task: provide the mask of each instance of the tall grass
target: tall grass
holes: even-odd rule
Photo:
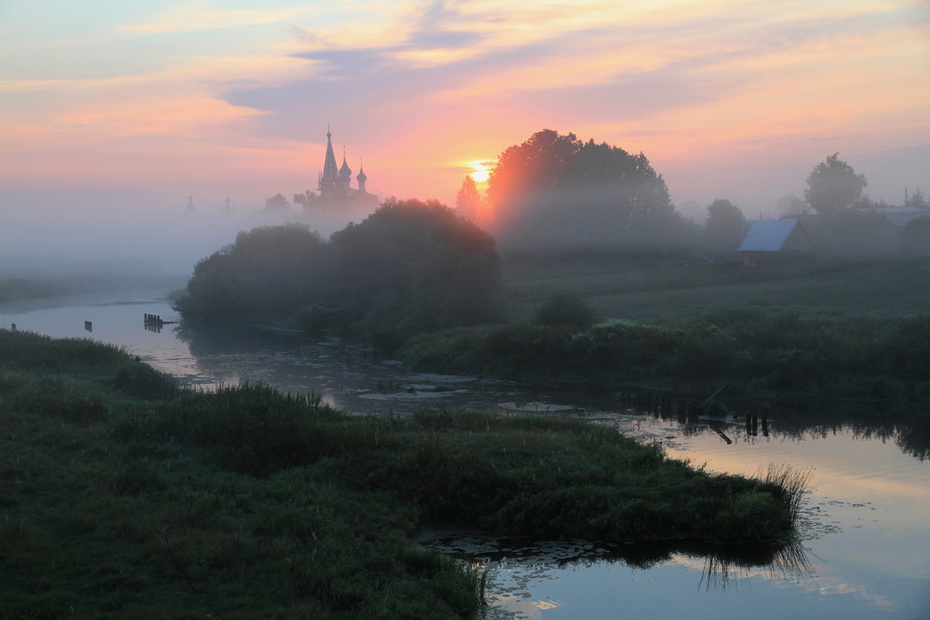
[[[780,490],[784,494],[782,498],[789,511],[789,517],[792,523],[797,523],[800,515],[801,504],[805,494],[811,490],[811,483],[813,476],[813,469],[796,469],[785,463],[770,463],[765,471],[756,473],[756,477]]]
[[[717,544],[777,542],[789,536],[791,524],[787,495],[773,483],[697,471],[605,428],[577,420],[445,411],[419,413],[406,418],[349,416],[323,405],[316,395],[283,395],[263,385],[246,385],[205,393],[181,390],[113,348],[0,331],[0,343],[16,353],[0,362],[0,600],[10,617],[188,617],[210,613],[230,617],[401,618],[470,618],[478,609],[482,579],[477,569],[418,547],[413,540],[422,525],[457,526],[541,539],[582,538],[605,541],[696,540]],[[56,360],[50,351],[79,351],[79,355]]]
[[[587,329],[521,324],[421,336],[408,343],[403,360],[417,368],[541,380],[581,381],[611,386],[642,382],[706,394],[725,383],[731,383],[730,393],[760,399],[791,399],[796,403],[806,400],[840,399],[865,403],[883,402],[893,406],[906,398],[930,408],[923,385],[930,370],[930,314],[890,320],[871,317],[812,317],[795,313],[744,309],[714,312],[673,327],[610,321]]]

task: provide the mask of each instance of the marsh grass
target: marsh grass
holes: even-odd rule
[[[760,471],[756,473],[754,477],[779,490],[783,495],[783,499],[789,510],[789,517],[792,523],[797,523],[802,502],[805,494],[812,490],[812,481],[814,472],[812,468],[800,469],[792,467],[786,463],[770,463],[764,472]]]
[[[930,408],[923,384],[930,368],[930,314],[893,318],[858,316],[825,317],[798,314],[793,311],[736,309],[715,312],[671,326],[610,321],[586,329],[518,323],[506,326],[423,335],[410,341],[404,351],[404,361],[412,367],[439,371],[502,376],[515,379],[578,382],[607,386],[642,383],[696,393],[710,393],[725,382],[731,385],[728,395],[787,401],[796,405],[827,400],[857,401],[866,404],[882,404],[890,411],[906,401]]]
[[[317,395],[287,395],[258,384],[203,393],[183,390],[118,349],[81,341],[62,341],[0,330],[0,348],[9,352],[0,362],[0,600],[10,617],[197,617],[432,618],[471,617],[478,608],[483,579],[477,568],[418,547],[413,540],[424,524],[465,527],[535,538],[586,538],[609,541],[680,539],[730,545],[783,540],[792,528],[784,493],[771,482],[702,473],[607,429],[577,420],[426,410],[405,418],[348,416],[323,405]]]

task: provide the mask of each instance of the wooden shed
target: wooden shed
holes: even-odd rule
[[[737,250],[741,253],[744,267],[768,266],[788,261],[813,259],[814,245],[798,219],[787,218],[778,220],[758,220],[753,222],[749,231]]]

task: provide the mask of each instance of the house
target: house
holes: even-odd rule
[[[737,250],[742,254],[744,267],[768,266],[791,260],[810,260],[813,256],[814,246],[810,238],[798,219],[787,218],[778,220],[758,220],[754,222]]]

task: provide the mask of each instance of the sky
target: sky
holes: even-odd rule
[[[344,153],[355,175],[363,162],[369,190],[386,197],[436,199],[451,205],[465,175],[544,128],[644,153],[668,185],[673,200],[683,213],[700,221],[713,198],[729,198],[749,215],[772,214],[780,196],[803,195],[806,177],[816,164],[835,152],[868,179],[871,198],[901,204],[906,187],[930,192],[930,6],[928,0],[637,1],[291,1],[0,0],[0,212],[11,240],[10,222],[50,222],[66,211],[74,223],[101,213],[180,213],[191,195],[200,212],[218,210],[227,196],[242,211],[261,207],[267,197],[316,189],[329,129],[339,158]]]

